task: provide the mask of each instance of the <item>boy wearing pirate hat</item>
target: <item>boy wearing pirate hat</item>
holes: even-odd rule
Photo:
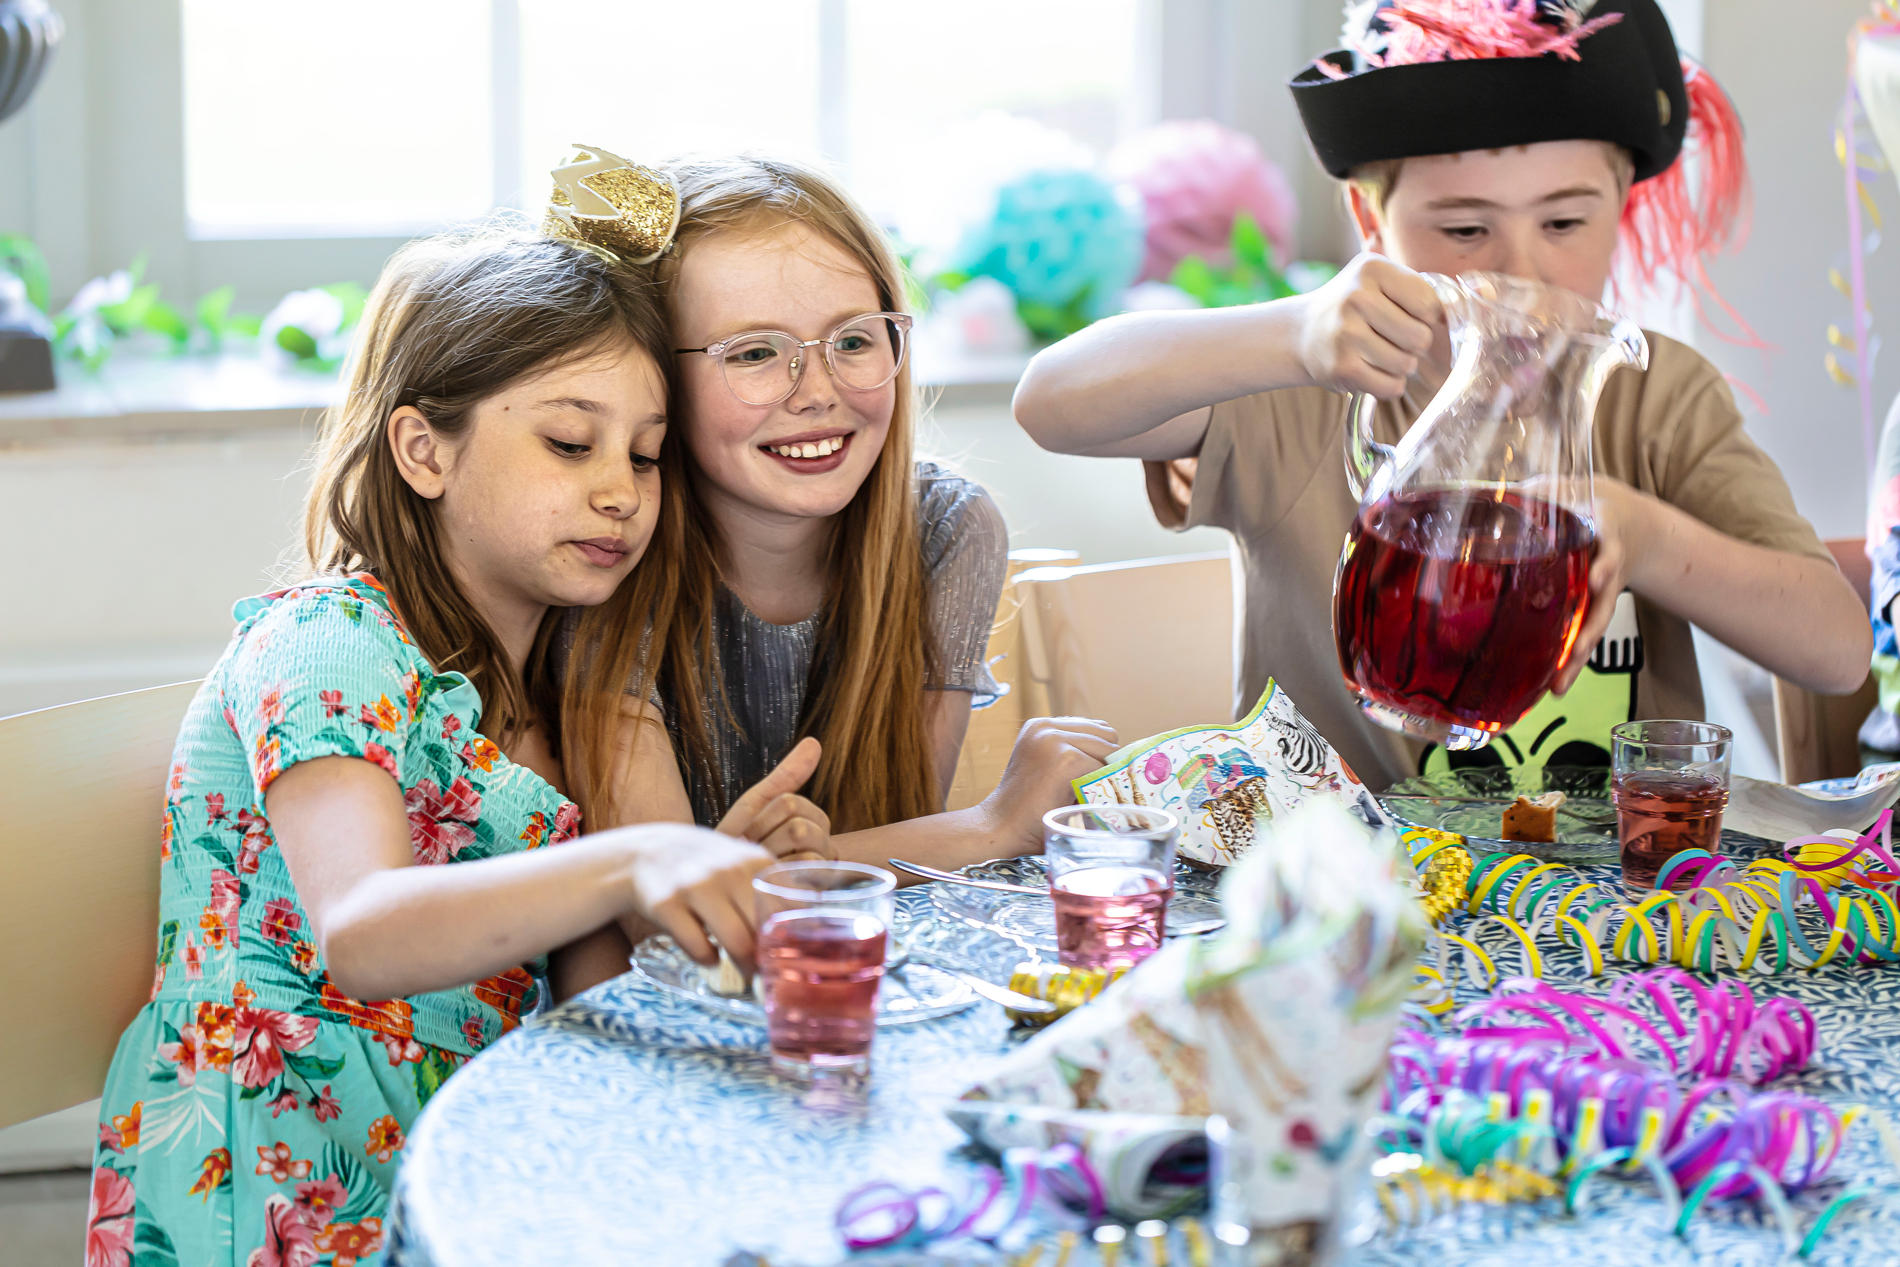
[[[1131,314],[1099,323],[1037,356],[1015,396],[1016,418],[1045,449],[1145,460],[1151,504],[1164,525],[1228,528],[1246,575],[1238,697],[1251,702],[1272,676],[1375,789],[1447,759],[1364,719],[1342,682],[1329,621],[1333,570],[1356,507],[1341,460],[1348,391],[1379,396],[1378,439],[1394,444],[1442,383],[1450,357],[1442,308],[1420,272],[1496,271],[1602,297],[1619,246],[1636,281],[1671,273],[1706,291],[1705,258],[1728,241],[1743,209],[1745,181],[1738,121],[1710,75],[1682,59],[1654,0],[1369,0],[1348,12],[1347,44],[1300,73],[1290,85],[1319,162],[1344,182],[1366,250],[1322,288],[1303,296],[1243,308]],[[1598,540],[1588,617],[1553,697],[1481,757],[1544,765],[1565,713],[1600,719],[1703,716],[1691,623],[1790,681],[1821,692],[1850,692],[1866,675],[1871,647],[1866,615],[1769,458],[1749,439],[1722,375],[1689,347],[1650,333],[1650,368],[1614,374],[1598,401],[1593,441]],[[1596,659],[1611,716],[1569,691]],[[1595,733],[1556,764],[1594,764]],[[1608,656],[1598,642],[1615,617],[1620,652]],[[1684,145],[1700,154],[1694,187],[1685,173]]]

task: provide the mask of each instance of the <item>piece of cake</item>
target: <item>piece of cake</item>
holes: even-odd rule
[[[1514,803],[1503,811],[1501,836],[1503,840],[1533,843],[1554,843],[1556,839],[1556,814],[1567,798],[1563,792],[1551,792],[1535,797],[1519,796]]]

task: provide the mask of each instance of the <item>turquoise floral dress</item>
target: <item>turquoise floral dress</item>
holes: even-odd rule
[[[178,738],[164,808],[161,905],[153,995],[120,1040],[104,1091],[88,1224],[86,1267],[196,1267],[209,1263],[265,1267],[371,1264],[381,1261],[387,1199],[412,1122],[433,1093],[461,1064],[515,1025],[535,1000],[537,962],[464,987],[395,1000],[361,1001],[342,994],[331,982],[265,814],[265,792],[276,777],[301,760],[339,755],[370,761],[387,771],[403,790],[417,864],[444,865],[556,844],[577,832],[579,811],[534,772],[513,763],[476,730],[482,702],[465,676],[435,671],[408,636],[388,596],[370,576],[324,579],[237,604],[235,638],[195,698]]]

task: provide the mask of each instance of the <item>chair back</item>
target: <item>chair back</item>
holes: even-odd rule
[[[7,1041],[0,1045],[0,1128],[98,1097],[121,1033],[149,996],[154,978],[159,886],[159,848],[167,774],[178,731],[199,683],[186,682],[0,718],[0,914],[0,960],[8,967],[10,1006]]]
[[[1773,699],[1776,717],[1776,737],[1782,782],[1791,784],[1856,775],[1862,767],[1858,736],[1861,725],[1878,702],[1878,687],[1870,673],[1855,692],[1842,696],[1822,696],[1777,677],[1773,680]],[[1871,585],[1871,565],[1863,538],[1831,539],[1825,542],[1845,578],[1868,604]]]
[[[1098,718],[1114,726],[1124,744],[1180,727],[1231,720],[1234,716],[1234,578],[1228,553],[1217,552],[1087,566],[1030,569],[1014,577],[1013,588],[1021,594],[1024,670],[1046,697],[1048,714]]]

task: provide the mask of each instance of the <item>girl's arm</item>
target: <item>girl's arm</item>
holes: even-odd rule
[[[954,780],[973,710],[974,693],[961,690],[926,690],[924,701],[927,737],[937,774],[941,803],[946,802]]]
[[[1042,847],[1041,815],[1075,800],[1069,781],[1098,769],[1118,745],[1114,730],[1103,723],[1079,718],[1037,718],[1024,725],[998,787],[980,805],[831,837],[837,857],[884,867],[893,856],[947,870],[994,858],[1039,852]],[[915,883],[917,878],[900,875],[900,883]]]
[[[1873,642],[1865,608],[1833,562],[1770,549],[1728,536],[1674,506],[1599,473],[1595,480],[1599,533],[1598,548],[1591,572],[1592,608],[1573,647],[1588,650],[1606,629],[1617,595],[1625,588],[1694,624],[1740,654],[1797,685],[1822,694],[1851,694],[1867,676]],[[1556,685],[1566,691],[1583,669],[1585,657],[1575,655]]]
[[[808,739],[796,747],[772,772],[741,796],[717,827],[718,832],[759,842],[775,857],[801,852],[828,852],[828,823],[822,812],[796,792],[814,771],[820,751],[817,741]],[[616,739],[614,827],[644,823],[693,823],[693,813],[665,728],[649,710],[627,702]],[[636,912],[624,915],[554,952],[550,962],[550,983],[557,1002],[625,972],[632,946],[660,929]]]
[[[1222,309],[1125,314],[1096,323],[1036,355],[1013,397],[1015,418],[1040,446],[1059,453],[1169,460],[1198,455],[1214,404],[1270,390],[1313,385],[1395,398],[1432,344],[1443,311],[1434,291],[1418,274],[1376,255],[1362,253],[1326,284],[1309,294],[1261,304]]]
[[[607,833],[551,848],[451,865],[416,866],[401,788],[381,768],[359,759],[332,756],[300,762],[273,781],[266,795],[267,814],[332,979],[343,992],[362,999],[389,998],[458,986],[505,970],[635,911],[669,930],[695,959],[708,964],[717,960],[708,932],[738,958],[752,954],[750,878],[773,860],[766,850],[692,827],[655,825]]]

